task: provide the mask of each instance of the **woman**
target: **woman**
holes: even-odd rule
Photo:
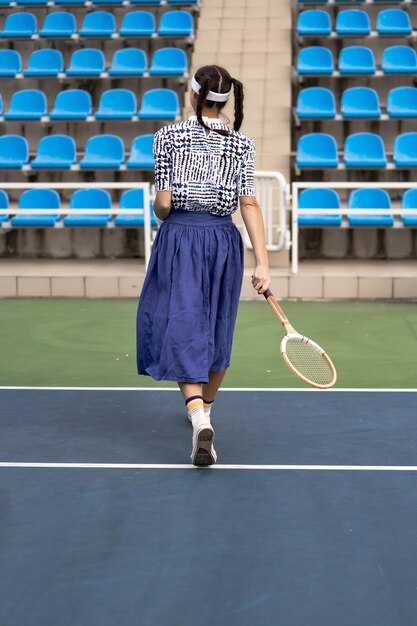
[[[151,255],[137,309],[137,370],[139,375],[150,375],[156,380],[176,381],[180,387],[193,427],[191,460],[195,466],[206,466],[216,462],[217,456],[214,447],[214,430],[210,420],[211,407],[230,363],[233,336],[244,270],[244,252],[242,238],[230,215],[238,209],[238,198],[243,219],[253,246],[256,264],[252,277],[252,285],[260,295],[270,286],[270,279],[261,208],[255,197],[253,180],[255,151],[255,142],[239,131],[243,120],[243,85],[220,66],[208,65],[200,68],[192,78],[191,104],[196,114],[182,122],[162,127],[154,136],[155,178],[156,196],[153,209],[160,225],[152,247]],[[234,129],[230,129],[219,116],[234,87]]]

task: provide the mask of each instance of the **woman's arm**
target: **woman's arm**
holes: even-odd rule
[[[156,217],[163,221],[167,218],[170,212],[171,208],[171,201],[172,191],[157,191],[156,196],[154,202],[154,210]]]
[[[259,294],[263,294],[270,286],[269,264],[265,238],[265,230],[262,212],[261,208],[255,196],[239,196],[240,208],[243,220],[249,235],[250,240],[254,251],[256,267],[252,276],[252,284]]]

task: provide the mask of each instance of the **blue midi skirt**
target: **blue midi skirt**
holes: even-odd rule
[[[208,382],[208,372],[220,371],[229,366],[233,336],[244,270],[244,251],[242,237],[231,216],[217,216],[206,212],[172,209],[169,215],[159,228],[153,243],[147,271],[138,303],[136,325],[137,371],[139,375],[148,375],[155,379],[182,382]]]

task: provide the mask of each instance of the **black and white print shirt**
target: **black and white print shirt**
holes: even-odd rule
[[[199,123],[196,116],[192,116],[179,123],[164,126],[155,133],[153,143],[153,151],[155,162],[155,191],[172,191],[171,205],[175,209],[194,211],[205,211],[220,216],[230,215],[238,209],[238,196],[255,196],[254,182],[255,141],[240,132],[230,129],[224,121],[219,118],[204,117],[204,121],[212,127],[229,129],[232,133],[227,137],[215,132],[207,131]]]

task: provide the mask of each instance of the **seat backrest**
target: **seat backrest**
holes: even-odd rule
[[[161,88],[146,90],[143,96],[141,108],[153,108],[157,110],[172,111],[179,111],[179,102],[177,93],[171,89]]]
[[[347,73],[374,73],[376,69],[374,54],[371,49],[364,46],[349,46],[342,49],[339,56],[339,71]]]
[[[336,32],[340,34],[366,34],[370,33],[371,29],[369,17],[365,11],[356,9],[347,9],[338,13],[336,20]]]
[[[322,73],[332,73],[334,69],[334,62],[332,54],[330,50],[322,46],[311,46],[301,49],[298,58],[297,68],[299,73],[319,72]]]
[[[59,194],[55,190],[44,188],[46,189],[30,189],[23,192],[19,199],[18,208],[25,209],[45,209],[50,208],[59,209],[61,204]]]
[[[89,208],[112,208],[112,202],[110,194],[107,190],[97,189],[80,189],[73,193],[70,202],[70,208],[78,209]]]
[[[401,71],[412,73],[417,70],[417,55],[415,50],[408,46],[399,45],[389,47],[384,50],[382,58],[382,68],[385,73],[393,73]]]
[[[4,26],[4,30],[7,31],[11,30],[16,31],[30,31],[31,33],[35,33],[37,29],[37,21],[35,15],[29,13],[23,12],[18,13],[10,13],[6,18]]]
[[[323,34],[330,34],[332,27],[330,16],[327,12],[319,9],[305,10],[299,14],[298,21],[297,30],[299,34],[312,34],[316,33]]]
[[[9,200],[8,195],[4,190],[0,190],[0,208],[5,209],[9,208]]]
[[[110,89],[101,94],[99,105],[99,111],[121,111],[130,113],[134,115],[137,109],[136,96],[132,91],[125,89]]]
[[[14,50],[0,50],[0,73],[10,71],[15,74],[21,72],[22,68],[22,62],[21,58],[20,53]]]
[[[331,189],[325,188],[316,188],[312,189],[306,189],[301,192],[298,199],[298,206],[302,209],[310,209],[321,208],[325,209],[340,208],[340,198],[337,192]]]
[[[193,20],[192,16],[189,12],[180,10],[175,10],[171,11],[168,11],[162,14],[159,28],[164,29],[183,30],[191,33],[193,30]]]
[[[167,47],[165,48],[157,49],[154,53],[152,59],[152,66],[161,66],[186,70],[187,66],[187,57],[185,51],[179,48]]]
[[[385,148],[383,140],[379,135],[367,132],[362,132],[353,134],[347,137],[345,142],[344,153],[346,162],[353,160],[361,162],[365,164],[367,160],[385,160]]]
[[[27,139],[19,135],[4,135],[0,137],[0,159],[11,159],[21,161],[24,163],[28,162],[29,151]]]
[[[91,94],[88,91],[80,89],[69,89],[60,92],[57,94],[54,108],[63,111],[75,112],[79,113],[83,112],[87,115],[91,114],[92,106]]]
[[[122,28],[142,29],[155,31],[156,29],[155,17],[151,12],[145,11],[132,11],[124,15],[122,24]]]
[[[417,189],[409,189],[403,194],[402,199],[402,208],[407,209],[417,209]]]
[[[47,111],[47,101],[46,96],[42,91],[34,89],[24,89],[13,94],[10,102],[9,109],[11,111],[21,111],[37,113],[43,115],[45,115]]]
[[[153,145],[154,133],[142,135],[134,138],[131,144],[129,160],[136,161],[148,161],[153,162]]]
[[[355,208],[370,209],[376,208],[383,209],[387,209],[391,208],[391,200],[389,195],[384,189],[372,189],[364,188],[354,190],[350,193],[348,203],[348,208],[357,209]]]
[[[108,134],[103,134],[101,135],[96,135],[88,139],[85,150],[85,153],[98,158],[102,158],[111,155],[116,160],[123,160],[124,154],[124,145],[122,140],[119,136]]]
[[[121,49],[118,49],[114,54],[112,61],[112,68],[126,69],[130,70],[135,68],[138,73],[143,73],[147,68],[147,57],[144,50],[136,48],[125,48]]]
[[[310,155],[315,155],[320,158],[323,157],[337,158],[337,145],[334,137],[325,133],[310,133],[301,137],[298,143],[298,147],[297,151],[299,154],[303,152]]]
[[[62,160],[67,160],[74,164],[76,157],[76,145],[75,140],[71,136],[59,134],[54,135],[49,135],[42,138],[38,145],[38,156],[47,156],[48,158]]]
[[[417,88],[405,86],[391,89],[388,94],[387,103],[387,110],[389,115],[393,114],[396,115],[405,111],[413,112],[417,117]]]
[[[394,8],[393,8],[380,11],[377,17],[376,28],[379,33],[394,33],[398,32],[403,33],[412,33],[412,27],[409,15],[406,11]]]
[[[362,111],[367,114],[372,113],[379,116],[381,113],[378,94],[374,89],[366,87],[353,87],[345,90],[342,95],[341,106],[342,113],[356,112],[360,113]]]
[[[71,13],[67,12],[54,12],[46,15],[43,26],[43,29],[54,30],[64,30],[74,32],[76,29],[76,20],[75,16]]]
[[[127,209],[144,208],[144,189],[130,189],[125,191],[124,191],[120,199],[120,208]]]
[[[82,28],[95,29],[114,31],[116,27],[116,23],[115,18],[113,14],[107,11],[94,11],[85,15]]]
[[[401,154],[403,158],[408,156],[416,158],[417,154],[417,132],[407,132],[399,135],[395,138],[393,151],[394,155],[394,162],[398,156]]]
[[[62,72],[64,65],[63,57],[62,53],[58,50],[54,49],[48,49],[40,49],[35,51],[31,54],[29,59],[28,68],[33,69],[54,70],[58,72]]]
[[[335,116],[336,110],[335,98],[334,94],[330,89],[322,87],[310,87],[302,90],[298,93],[297,109],[297,113],[303,117],[306,116],[323,113],[327,113],[331,116]]]
[[[72,55],[70,63],[71,67],[89,68],[93,68],[104,72],[105,64],[105,58],[103,53],[101,50],[92,48],[85,48],[74,51]]]

